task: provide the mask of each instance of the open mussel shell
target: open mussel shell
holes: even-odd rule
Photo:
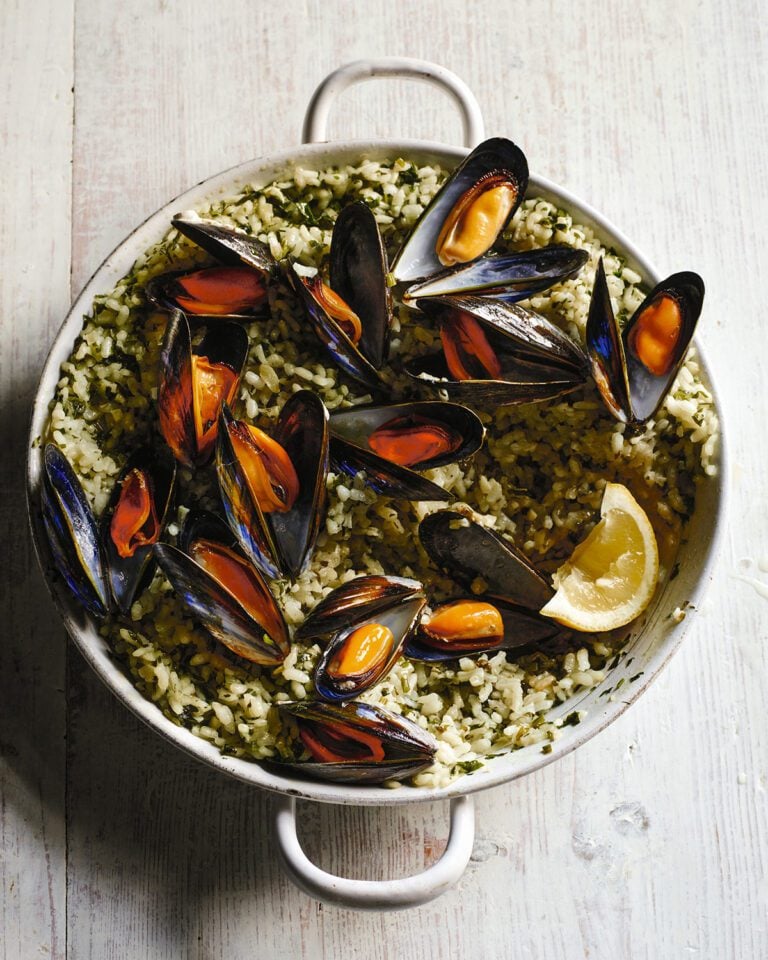
[[[100,618],[106,617],[110,607],[110,595],[107,570],[97,523],[79,480],[63,452],[54,443],[47,443],[44,452],[44,469],[41,496],[42,516],[56,568],[75,597],[88,612]]]
[[[328,412],[321,398],[310,390],[294,393],[282,409],[272,436],[286,451],[296,470],[300,483],[298,496],[291,510],[284,513],[273,513],[268,516],[277,550],[280,567],[289,578],[295,578],[305,566],[315,542],[323,519],[326,499],[326,481],[329,464],[329,441]]]
[[[586,344],[592,368],[593,379],[606,405],[614,417],[624,422],[632,418],[626,362],[621,332],[613,312],[602,259],[601,258],[596,271],[586,328]]]
[[[336,411],[330,417],[331,434],[387,460],[414,470],[425,470],[467,460],[477,452],[484,442],[485,429],[477,414],[461,404],[439,401],[418,401],[403,403],[353,407]]]
[[[307,562],[317,536],[324,512],[326,479],[329,459],[328,414],[322,400],[311,391],[303,390],[292,395],[282,409],[273,432],[273,439],[283,447],[292,463],[299,482],[298,494],[291,508],[285,512],[265,513],[253,492],[243,465],[239,462],[229,432],[236,420],[227,406],[222,410],[217,449],[217,472],[220,490],[228,521],[241,547],[255,565],[270,577],[288,576],[294,579]]]
[[[150,302],[162,309],[168,310],[179,309],[190,315],[209,318],[214,317],[251,319],[265,312],[267,307],[267,288],[262,273],[246,266],[218,266],[193,270],[175,271],[156,276],[146,286],[146,295]]]
[[[483,598],[497,598],[506,604],[536,611],[540,610],[554,594],[554,590],[528,560],[513,544],[457,511],[442,510],[426,516],[419,525],[419,539],[433,563],[452,579],[471,589],[481,580]]]
[[[183,215],[178,215],[172,219],[172,226],[210,254],[221,263],[233,266],[243,264],[259,271],[266,276],[274,276],[278,270],[278,264],[266,244],[249,234],[214,221]]]
[[[135,452],[125,466],[114,487],[101,523],[102,535],[112,595],[118,609],[124,614],[128,613],[136,596],[149,582],[154,570],[154,557],[153,546],[162,534],[173,497],[177,466],[167,450],[145,447]]]
[[[449,501],[453,496],[441,487],[412,470],[384,459],[338,436],[332,436],[330,442],[330,452],[333,469],[354,477],[359,473],[364,472],[366,484],[378,494],[400,500],[423,501]]]
[[[378,226],[373,213],[362,200],[346,205],[340,212],[333,229],[330,253],[330,286],[361,319],[361,336],[358,344],[360,353],[378,370],[388,357],[392,317],[391,298],[387,280],[388,268],[386,254]]]
[[[543,248],[490,257],[484,257],[464,267],[443,272],[408,288],[403,295],[405,303],[435,296],[456,296],[476,293],[486,297],[494,297],[511,303],[526,299],[578,274],[589,258],[588,252],[564,245],[552,245]]]
[[[555,398],[579,388],[587,379],[588,359],[580,347],[546,318],[516,305],[474,296],[436,297],[418,301],[418,307],[447,330],[466,328],[470,323],[484,340],[484,349],[490,351],[496,363],[496,372],[476,369],[475,358],[471,352],[475,347],[459,341],[460,348],[466,351],[465,376],[459,377],[450,370],[444,353],[416,357],[405,365],[406,372],[421,384],[427,384],[436,389],[444,389],[450,396],[474,406],[488,407],[536,402]]]
[[[330,639],[316,667],[314,681],[317,694],[327,700],[338,701],[351,699],[369,689],[388,673],[398,658],[404,645],[417,626],[426,602],[424,596],[416,596],[396,603],[347,626]]]
[[[179,538],[179,548],[165,543],[156,543],[154,550],[157,561],[181,601],[213,637],[237,655],[256,664],[272,666],[282,663],[290,648],[288,630],[279,607],[263,578],[241,551],[226,524],[213,514],[192,511],[188,516]]]
[[[597,269],[588,318],[586,337],[594,379],[608,408],[617,419],[634,424],[643,424],[655,414],[669,392],[687,354],[703,304],[704,285],[700,276],[692,272],[681,272],[672,275],[655,286],[629,320],[621,334],[613,312],[602,262]]]
[[[311,282],[297,272],[292,264],[286,264],[284,270],[286,279],[300,302],[318,338],[337,364],[347,374],[374,392],[386,391],[386,385],[373,364],[362,353],[340,326],[329,314],[321,302],[313,295]]]
[[[654,287],[626,325],[623,336],[633,422],[643,423],[653,416],[667,395],[687,354],[703,304],[705,290],[703,281],[698,274],[688,271],[673,274]],[[661,359],[657,362],[658,340],[667,334],[664,325],[670,323],[677,328],[673,346],[663,348]],[[643,338],[650,340],[652,356],[648,357],[648,347]]]
[[[337,704],[320,701],[280,702],[277,709],[293,718],[297,725],[302,742],[313,758],[312,762],[292,764],[295,770],[316,778],[341,783],[376,783],[413,776],[431,764],[437,749],[435,740],[413,721],[374,705],[355,701]]]
[[[470,259],[474,260],[488,250],[511,217],[524,196],[528,181],[528,164],[520,148],[505,138],[492,138],[477,146],[454,171],[435,196],[414,227],[392,265],[392,273],[398,282],[410,282],[444,272],[445,268],[436,251],[439,239],[447,220],[453,215],[462,201],[469,201],[483,189],[483,185],[499,181],[509,184],[514,198],[495,228],[485,249],[478,247]]]
[[[397,604],[406,602],[423,596],[423,585],[415,580],[393,576],[372,574],[357,577],[343,584],[332,591],[316,605],[295,633],[296,639],[302,642],[317,640],[327,641],[345,627],[359,623]]]
[[[219,415],[222,405],[233,402],[247,357],[249,344],[247,332],[238,323],[218,322],[208,328],[202,339],[193,349],[188,321],[182,311],[174,310],[169,318],[161,349],[158,394],[157,400],[160,430],[174,457],[186,466],[198,466],[208,462],[214,450]],[[202,377],[196,370],[201,368],[205,364],[205,373]]]
[[[501,650],[514,650],[520,655],[537,650],[546,649],[551,642],[563,636],[563,630],[559,625],[531,611],[513,607],[495,598],[493,604],[501,622],[501,630],[495,629],[482,636],[465,634],[458,630],[452,636],[442,630],[439,636],[430,630],[429,618],[425,618],[407,640],[402,653],[410,659],[428,662],[441,662],[465,657],[472,658],[484,653],[491,655]],[[432,616],[454,604],[474,604],[490,602],[485,595],[474,596],[458,599],[435,609]]]

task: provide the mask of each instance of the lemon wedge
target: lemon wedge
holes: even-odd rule
[[[578,631],[597,632],[611,630],[628,624],[644,611],[652,599],[658,580],[659,566],[657,542],[648,516],[625,486],[615,483],[607,483],[601,505],[601,519],[584,541],[577,546],[572,555],[553,575],[556,595],[541,609],[540,613]]]

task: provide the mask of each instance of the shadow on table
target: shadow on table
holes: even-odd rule
[[[20,843],[42,832],[49,863],[58,864],[64,857],[65,728],[65,635],[37,566],[28,526],[25,487],[25,466],[29,420],[36,378],[25,378],[11,369],[11,382],[4,384],[0,404],[0,434],[4,439],[0,468],[0,525],[4,557],[0,570],[0,616],[3,624],[0,661],[0,784],[6,809],[17,820]]]

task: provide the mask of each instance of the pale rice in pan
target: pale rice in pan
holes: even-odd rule
[[[499,533],[509,536],[542,571],[552,572],[594,526],[606,481],[625,483],[652,517],[659,545],[663,580],[673,574],[675,552],[693,508],[697,480],[715,472],[718,424],[711,395],[700,380],[695,351],[691,350],[658,414],[637,431],[611,418],[592,383],[558,400],[480,412],[488,432],[486,445],[470,462],[433,469],[424,474],[455,497],[450,509],[466,507]],[[101,630],[138,689],[174,721],[231,755],[249,759],[294,760],[306,755],[273,704],[312,696],[312,674],[320,648],[294,642],[284,663],[275,669],[257,667],[227,652],[187,615],[160,571],[124,618],[107,618]],[[392,670],[359,699],[407,716],[436,737],[435,763],[410,779],[415,786],[441,787],[460,775],[481,769],[489,756],[535,743],[547,744],[563,735],[563,722],[546,719],[550,707],[600,683],[626,639],[626,629],[617,636],[579,634],[569,653],[550,657],[537,653],[515,660],[506,652],[432,665],[400,658]],[[159,350],[168,316],[149,307],[143,289],[152,277],[212,260],[172,228],[110,293],[97,299],[58,383],[47,435],[69,458],[97,515],[103,511],[127,455],[155,432]],[[392,256],[445,178],[443,169],[398,160],[319,170],[294,169],[291,177],[219,202],[196,213],[259,236],[278,259],[288,257],[311,269],[327,258],[332,226],[341,206],[361,198],[371,207]],[[419,520],[445,504],[396,501],[375,495],[361,479],[329,474],[327,512],[309,567],[293,582],[275,581],[272,585],[289,626],[298,627],[315,604],[337,586],[364,572],[396,574],[423,581],[435,601],[456,594],[455,586],[431,566],[416,536]],[[330,410],[372,401],[360,386],[340,373],[308,327],[292,295],[281,285],[270,286],[270,319],[248,323],[250,350],[235,412],[267,429],[291,394],[306,387],[318,393]],[[561,242],[589,252],[589,261],[576,278],[563,281],[526,303],[582,343],[597,262],[603,256],[610,294],[621,322],[642,302],[641,278],[585,227],[544,199],[524,200],[503,235],[499,248],[530,249]],[[401,360],[430,351],[438,338],[432,324],[412,310],[396,306],[387,379],[395,397],[414,396],[413,382],[400,371]],[[189,506],[220,509],[214,469],[178,469],[177,512],[165,536],[175,536]]]

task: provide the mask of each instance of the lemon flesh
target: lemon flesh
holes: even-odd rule
[[[658,579],[659,564],[657,543],[649,518],[627,488],[621,484],[607,483],[601,507],[601,519],[585,540],[577,546],[572,555],[552,576],[556,593],[540,612],[573,629],[590,632],[611,630],[628,624],[647,608],[654,594]]]

